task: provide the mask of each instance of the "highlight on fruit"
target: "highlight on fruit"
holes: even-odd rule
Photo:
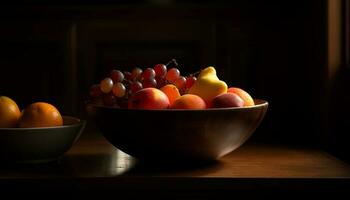
[[[19,120],[18,126],[21,128],[26,128],[43,127],[47,127],[62,126],[63,124],[63,119],[60,113],[56,107],[51,104],[44,102],[37,102],[31,104],[25,108],[22,112],[22,114]]]
[[[6,96],[0,96],[0,128],[11,128],[16,127],[21,114],[20,110],[16,102],[10,98]]]
[[[22,112],[21,112],[19,107],[16,102],[12,99],[6,96],[0,96],[0,128],[25,128],[44,127],[63,126],[63,119],[59,111],[56,107],[49,103],[43,102],[36,102],[25,107]]]
[[[101,78],[101,82],[91,86],[89,92],[89,101],[101,104],[105,106],[130,109],[203,109],[218,108],[245,107],[254,105],[254,100],[248,92],[237,86],[230,86],[218,77],[215,67],[211,66],[206,67],[193,74],[181,74],[178,64],[174,58],[166,64],[161,63],[144,69],[138,67],[134,68],[130,71],[122,71],[118,69],[112,69],[109,74]]]

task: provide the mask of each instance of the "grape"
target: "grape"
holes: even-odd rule
[[[130,90],[131,94],[135,93],[143,88],[143,86],[139,81],[135,81],[131,83],[130,86]]]
[[[157,86],[155,87],[160,88],[166,85],[166,82],[165,77],[156,77]]]
[[[180,75],[180,71],[176,68],[172,68],[167,72],[166,76],[166,80],[170,83],[173,83],[178,79]]]
[[[142,79],[154,79],[156,74],[155,75],[155,70],[151,68],[148,68],[142,72]]]
[[[177,61],[173,59],[166,64],[157,64],[152,68],[147,68],[144,70],[141,68],[136,67],[131,70],[133,71],[122,71],[118,69],[111,69],[110,74],[99,83],[91,86],[89,92],[89,96],[93,101],[100,102],[107,106],[117,106],[122,107],[126,105],[130,96],[143,88],[161,88],[168,84],[173,84],[177,87],[181,94],[185,94],[192,86],[196,81],[196,74],[191,74],[187,76],[181,76],[178,67]]]
[[[156,77],[165,77],[167,72],[167,67],[163,64],[158,64],[154,66],[155,76]]]
[[[132,71],[132,78],[131,76],[132,80],[140,80],[142,72],[142,69],[140,68],[134,68]]]
[[[143,88],[156,87],[157,85],[157,83],[155,79],[153,78],[151,79],[144,79],[142,82]]]
[[[191,88],[194,83],[196,82],[197,78],[194,76],[189,76],[188,78],[187,76],[186,83],[186,89],[187,89]]]
[[[132,78],[132,74],[130,72],[126,71],[124,71],[124,79],[128,81],[130,81]]]
[[[174,83],[175,86],[180,90],[184,90],[186,85],[186,78],[182,76],[180,76]]]
[[[117,97],[121,97],[125,96],[126,90],[125,85],[119,82],[115,84],[114,83],[112,90],[113,94]]]
[[[110,73],[110,77],[113,81],[114,83],[121,82],[124,80],[124,75],[121,71],[117,70],[112,70]]]
[[[102,94],[102,90],[101,92],[100,86],[99,84],[95,84],[90,87],[89,94],[91,98],[97,98],[101,96]]]
[[[113,84],[113,80],[110,78],[106,78],[102,80],[100,84],[101,91],[104,93],[108,93],[112,90]]]

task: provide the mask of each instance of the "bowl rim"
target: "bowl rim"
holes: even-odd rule
[[[12,131],[33,130],[40,130],[57,129],[62,129],[72,127],[76,127],[81,125],[85,123],[85,120],[80,119],[76,117],[64,115],[62,117],[64,122],[65,119],[69,119],[75,122],[71,123],[73,124],[68,124],[60,126],[45,127],[41,127],[23,128],[18,127],[8,128],[0,128],[0,131]]]
[[[141,111],[147,111],[152,112],[150,111],[157,112],[172,112],[176,111],[183,112],[202,112],[219,111],[238,110],[249,110],[268,106],[269,104],[267,100],[259,99],[254,99],[254,102],[258,104],[256,104],[252,106],[238,107],[215,108],[199,109],[132,109],[116,107],[113,107],[102,105],[97,104],[89,102],[90,101],[86,102],[86,106],[91,106],[97,108],[108,109],[118,110]]]

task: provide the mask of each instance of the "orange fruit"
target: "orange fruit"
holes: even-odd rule
[[[181,96],[179,91],[177,87],[174,85],[172,84],[168,84],[159,89],[165,93],[168,97],[170,105],[172,105],[175,100],[179,97]]]
[[[19,121],[19,127],[23,128],[40,127],[44,127],[61,126],[63,125],[63,121],[62,117],[60,113],[56,107],[48,103],[42,102],[37,102],[32,104],[25,108]]]
[[[4,96],[0,96],[0,128],[9,128],[16,127],[19,119],[21,115],[21,113],[18,106],[15,101],[14,102],[11,98]]]

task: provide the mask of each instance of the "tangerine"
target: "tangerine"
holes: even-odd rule
[[[62,126],[63,124],[63,119],[60,113],[56,107],[48,103],[44,102],[37,102],[32,104],[25,108],[19,121],[19,127],[24,128],[39,127],[43,127]]]
[[[168,84],[159,89],[167,95],[170,103],[170,107],[172,105],[177,98],[181,96],[179,91],[177,87],[175,85],[171,84]]]
[[[19,119],[21,115],[21,113],[18,106],[16,102],[10,98],[5,96],[0,96],[0,128],[9,128],[16,127]]]

